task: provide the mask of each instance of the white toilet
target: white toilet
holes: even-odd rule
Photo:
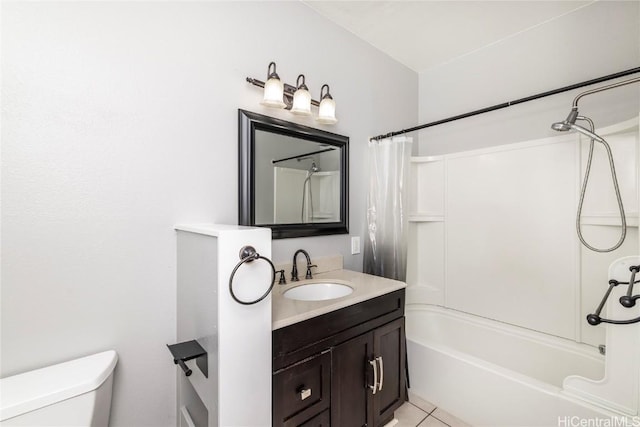
[[[117,355],[115,351],[107,351],[78,359],[13,376],[0,379],[0,426],[97,426],[108,427],[112,392],[113,372],[117,362]]]

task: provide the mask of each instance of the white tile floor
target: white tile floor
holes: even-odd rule
[[[409,392],[409,400],[395,412],[395,417],[398,421],[395,427],[470,427],[470,425],[430,403]]]

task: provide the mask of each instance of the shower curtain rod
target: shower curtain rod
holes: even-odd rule
[[[450,122],[469,117],[489,112],[549,96],[591,85],[622,77],[640,72],[640,67],[634,68],[612,74],[574,84],[556,89],[540,93],[530,96],[512,101],[506,102],[477,110],[443,119],[406,129],[376,136],[371,138],[373,140],[378,140],[395,136]]]
[[[295,156],[285,158],[277,160],[272,160],[272,164],[274,164],[285,161],[289,160],[296,159],[312,155],[326,152],[334,150],[336,148],[327,148],[329,149],[325,149],[311,152]]]

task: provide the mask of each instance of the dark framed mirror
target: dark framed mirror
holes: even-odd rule
[[[348,137],[239,109],[239,225],[271,227],[273,239],[348,233]]]

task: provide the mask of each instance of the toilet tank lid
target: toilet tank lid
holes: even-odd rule
[[[115,351],[111,350],[43,368],[0,379],[0,422],[8,419],[97,389],[112,373],[116,365],[118,357]]]

